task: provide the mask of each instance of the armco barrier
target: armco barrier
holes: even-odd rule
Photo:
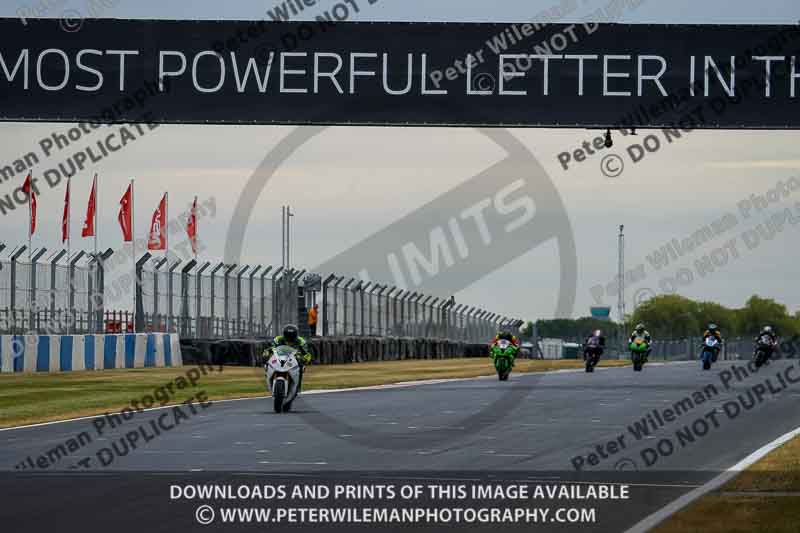
[[[316,337],[307,340],[318,364],[340,364],[373,361],[388,361],[410,359],[442,359],[464,357],[488,357],[488,344],[475,344],[437,339],[397,337]],[[190,364],[199,363],[237,365],[260,365],[259,356],[269,344],[268,339],[217,340],[181,339],[181,347],[185,363]]]
[[[94,335],[0,335],[0,373],[31,372],[58,372],[84,370],[91,370],[160,367],[177,367],[183,365],[179,336],[175,334],[155,333],[140,334]]]

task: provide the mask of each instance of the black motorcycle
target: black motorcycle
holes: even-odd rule
[[[770,358],[774,352],[775,348],[775,341],[768,335],[761,335],[756,342],[756,347],[754,352],[753,359],[756,367],[759,368],[765,364]]]
[[[593,372],[595,367],[599,363],[600,357],[602,354],[602,348],[593,348],[587,347],[584,351],[584,355],[586,372]]]

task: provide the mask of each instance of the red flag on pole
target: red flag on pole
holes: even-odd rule
[[[120,200],[120,208],[118,216],[118,220],[123,234],[124,241],[129,242],[133,240],[132,229],[132,211],[131,207],[133,190],[132,189],[132,184],[130,184],[126,192]]]
[[[192,248],[193,253],[196,254],[197,252],[197,221],[196,217],[197,207],[197,198],[195,195],[194,201],[192,205],[189,217],[187,224],[186,229]]]
[[[154,213],[151,222],[148,243],[148,250],[166,250],[166,192]]]
[[[96,201],[96,181],[97,177],[95,176],[89,198],[86,216],[82,231],[82,237],[95,236],[95,223]]]
[[[32,178],[30,172],[22,186],[22,192],[29,196],[29,216],[30,222],[29,231],[29,235],[33,235],[35,233],[36,225],[36,210],[37,206],[36,201],[36,195],[35,191],[32,187]]]
[[[62,218],[62,243],[66,242],[69,237],[69,227],[70,205],[70,185],[71,181],[69,178],[67,181],[65,196],[64,201],[64,206]]]

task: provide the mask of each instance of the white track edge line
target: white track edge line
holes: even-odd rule
[[[677,512],[701,497],[715,490],[764,457],[768,454],[800,434],[800,426],[756,450],[742,460],[703,485],[682,496],[639,522],[623,533],[644,533],[660,524]]]

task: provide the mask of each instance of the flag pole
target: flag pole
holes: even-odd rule
[[[131,238],[132,256],[133,278],[134,282],[133,293],[133,333],[136,333],[136,325],[137,303],[136,297],[137,293],[139,280],[137,278],[136,273],[135,238],[135,231],[134,188],[134,179],[130,179],[131,197],[130,201],[131,225]]]
[[[28,177],[29,181],[28,204],[29,215],[28,234],[28,263],[30,264],[32,261],[32,225],[33,221],[32,206],[32,197],[34,193],[33,184],[32,174],[29,174]]]
[[[197,196],[195,196],[194,201],[192,205],[191,212],[192,219],[194,226],[194,236],[191,243],[193,249],[195,262],[197,263],[197,236],[198,232],[196,207],[197,203]]]
[[[67,195],[68,199],[67,206],[67,264],[69,265],[70,258],[71,254],[71,198],[70,196],[71,192],[70,185],[71,181],[71,177],[68,177],[67,186]],[[73,326],[72,324],[72,320],[68,320],[67,333],[71,334]]]
[[[71,204],[70,189],[71,177],[68,177],[67,186],[67,218],[66,222],[67,228],[66,227],[67,237],[67,262],[69,262],[71,251]]]
[[[98,196],[97,181],[97,173],[95,173],[94,178],[93,187],[95,192],[95,196],[94,201],[95,201],[94,216],[94,236],[93,234],[94,242],[94,250],[96,256],[98,252],[98,239],[97,235],[99,230],[98,221],[98,217],[99,203],[97,200]]]
[[[161,229],[164,235],[165,249],[165,256],[168,274],[171,283],[172,274],[170,270],[169,257],[169,238],[168,234],[169,218],[169,208],[168,191],[164,193],[165,211],[165,225]],[[171,313],[168,313],[167,318],[167,333],[170,333],[172,324],[172,317]],[[167,309],[169,311],[173,303],[170,302]]]
[[[97,177],[97,173],[95,173],[93,182],[94,196],[94,212],[93,243],[96,269],[95,274],[95,286],[99,289],[98,285],[100,277],[98,267],[99,269],[98,243],[98,239],[97,235],[99,230],[98,219],[98,212],[99,204],[98,200]]]

